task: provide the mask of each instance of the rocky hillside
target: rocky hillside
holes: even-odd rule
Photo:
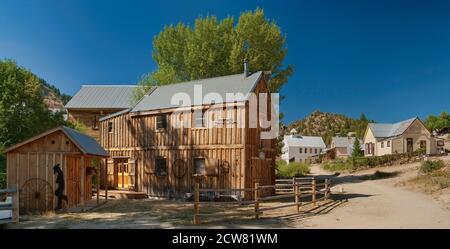
[[[44,100],[44,103],[51,109],[62,109],[66,103],[70,100],[71,97],[67,94],[61,93],[59,89],[53,85],[48,84],[48,83],[41,79],[42,88]]]
[[[362,138],[368,123],[373,122],[372,120],[367,119],[363,113],[359,119],[355,119],[339,114],[323,112],[317,110],[312,113],[304,119],[298,120],[290,124],[286,128],[286,132],[288,132],[292,129],[295,128],[299,134],[303,135],[307,135],[322,136],[326,144],[329,145],[333,136],[339,135],[346,136],[350,132],[356,132],[356,136]]]

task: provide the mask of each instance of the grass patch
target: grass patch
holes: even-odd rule
[[[409,181],[409,182],[418,186],[426,192],[431,193],[450,187],[450,166],[446,166],[448,167],[444,170],[436,170],[430,173],[425,174],[417,176],[417,177]]]
[[[397,176],[400,173],[396,172],[386,172],[378,171],[378,170],[373,174],[361,176],[361,179],[364,180],[376,180],[389,178]]]
[[[337,172],[341,172],[348,171],[350,172],[355,170],[355,168],[353,164],[350,160],[345,160],[339,159],[337,160],[332,162],[328,162],[324,164],[322,164],[322,166],[325,170]]]
[[[308,164],[294,162],[287,164],[283,161],[278,161],[277,164],[277,168],[276,175],[277,173],[277,178],[288,178],[299,177],[304,176],[310,173],[310,169]]]
[[[433,172],[442,168],[446,166],[442,160],[437,160],[435,161],[425,161],[421,164],[420,171],[421,173],[425,173],[425,174]]]

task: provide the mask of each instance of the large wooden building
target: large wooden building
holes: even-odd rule
[[[81,88],[71,99],[65,106],[68,113],[68,119],[72,121],[76,120],[87,126],[87,134],[99,141],[100,136],[99,127],[99,119],[103,117],[132,107],[133,103],[132,104],[133,90],[137,87],[134,85],[83,85]]]
[[[275,132],[265,127],[264,130],[259,121],[252,127],[252,115],[257,115],[258,121],[271,116],[273,122],[275,114],[269,94],[267,104],[267,108],[261,108],[263,102],[255,97],[258,110],[252,109],[254,102],[249,101],[252,96],[259,96],[263,93],[270,93],[266,84],[269,73],[259,72],[250,75],[246,73],[156,87],[151,91],[134,107],[100,119],[101,143],[109,154],[107,169],[109,187],[145,192],[151,196],[182,197],[191,192],[194,185],[194,175],[202,177],[201,183],[204,188],[251,188],[257,182],[263,185],[275,184],[275,139],[262,139],[262,132]],[[194,100],[181,103],[172,99],[177,94]],[[198,104],[195,99],[195,88],[200,88],[203,101]],[[212,93],[224,98],[209,101]],[[234,98],[226,99],[226,93],[237,94]]]
[[[92,138],[67,127],[61,126],[38,135],[15,145],[5,150],[7,162],[7,184],[9,189],[18,186],[20,190],[20,209],[21,213],[37,211],[50,211],[55,209],[57,202],[55,195],[55,191],[58,186],[56,183],[57,175],[54,174],[54,168],[57,164],[62,171],[65,188],[63,194],[68,197],[67,207],[82,206],[92,198],[92,180],[95,164],[107,157],[106,151]]]

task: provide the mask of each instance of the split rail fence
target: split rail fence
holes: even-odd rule
[[[317,206],[318,201],[329,199],[331,194],[331,181],[328,179],[318,180],[313,177],[303,177],[305,178],[281,179],[277,179],[275,185],[262,185],[255,183],[254,188],[230,189],[206,189],[200,188],[200,184],[197,182],[194,189],[194,206],[193,223],[196,225],[200,224],[201,217],[214,217],[235,216],[253,216],[258,220],[263,212],[273,210],[290,207],[296,207],[298,213],[300,211],[300,207],[311,204]],[[200,201],[201,193],[210,193],[212,192],[217,194],[228,193],[222,196],[231,196],[233,192],[235,196],[243,196],[240,194],[250,192],[253,196],[252,200],[244,201],[240,199],[236,201]],[[222,205],[253,206],[253,210],[243,211],[239,211],[239,213],[226,213],[222,212],[212,213],[201,213],[201,207],[222,206]],[[292,197],[292,201],[275,206],[263,207],[263,204],[275,200],[287,199]],[[276,195],[261,197],[261,194],[265,191],[270,191]],[[308,201],[301,201],[306,197],[310,197]]]

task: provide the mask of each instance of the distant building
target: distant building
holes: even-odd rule
[[[313,159],[323,152],[327,148],[322,138],[318,136],[306,136],[291,134],[292,135],[285,136],[283,142],[282,154],[281,158],[288,163],[291,162],[297,162],[312,163]]]
[[[434,137],[419,118],[416,117],[411,119],[391,124],[378,124],[372,123],[368,125],[364,136],[365,156],[379,156],[391,154],[413,152],[419,149],[423,149],[426,154],[437,154],[443,150],[443,144],[441,139]]]
[[[87,126],[88,130],[87,133],[98,141],[100,136],[99,127],[99,119],[110,114],[118,112],[132,107],[132,102],[133,90],[138,86],[132,85],[83,85],[79,91],[72,98],[66,105],[65,107],[68,113],[68,119],[73,121],[77,120]]]
[[[333,151],[335,157],[331,159],[340,158],[345,158],[350,157],[353,151],[353,147],[356,139],[355,137],[333,137],[332,140],[330,147],[330,151]],[[361,146],[360,150],[364,152],[364,144],[362,140],[360,138],[360,146]]]

